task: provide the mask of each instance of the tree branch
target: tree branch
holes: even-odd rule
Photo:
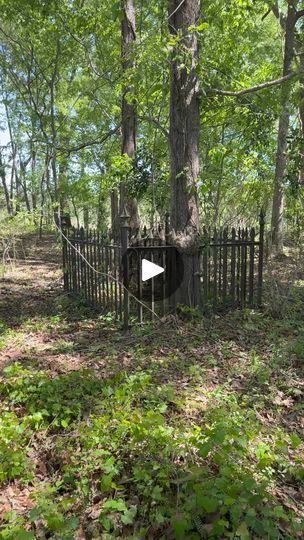
[[[297,70],[296,72],[292,72],[287,75],[280,78],[262,83],[249,88],[237,91],[233,91],[217,89],[211,89],[207,91],[207,94],[212,94],[225,96],[238,97],[242,96],[249,93],[253,93],[273,86],[281,84],[289,80],[298,76],[303,72]]]
[[[138,115],[138,119],[144,121],[149,122],[147,123],[153,124],[156,128],[160,130],[166,138],[169,138],[169,131],[158,122],[158,120],[157,120],[152,117],[144,115]]]
[[[264,21],[271,12],[271,9],[270,9],[262,16],[261,20]]]
[[[107,141],[110,137],[118,132],[121,126],[120,124],[114,128],[113,129],[108,131],[105,135],[98,139],[95,139],[87,141],[75,146],[68,148],[56,147],[56,150],[63,153],[70,154],[74,152],[76,152],[82,149],[90,146],[102,144]]]
[[[301,10],[296,12],[296,18],[297,22],[301,17],[304,17],[304,9]]]
[[[282,28],[285,29],[286,25],[286,19],[284,15],[282,13],[279,8],[278,1],[276,0],[276,2],[275,3],[271,2],[267,2],[275,16],[279,21]]]

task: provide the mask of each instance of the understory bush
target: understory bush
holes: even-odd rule
[[[86,370],[54,376],[51,372],[15,363],[4,369],[0,392],[4,405],[0,419],[1,483],[18,479],[24,484],[32,483],[35,475],[35,459],[29,460],[28,445],[37,438],[39,445],[36,462],[45,461],[50,481],[36,488],[32,496],[32,508],[25,518],[7,512],[2,523],[0,539],[39,538],[74,539],[80,516],[88,538],[144,538],[152,530],[157,538],[164,538],[170,528],[175,539],[224,538],[279,538],[281,526],[289,532],[290,538],[296,538],[302,526],[291,511],[286,511],[271,493],[275,477],[287,475],[295,481],[301,480],[301,467],[298,452],[302,441],[294,435],[290,436],[277,429],[265,429],[258,420],[254,408],[248,406],[246,395],[239,399],[228,391],[226,385],[205,393],[206,405],[193,422],[185,421],[182,415],[184,404],[181,396],[177,396],[171,384],[155,384],[151,372],[139,370],[131,375],[123,371],[105,380]],[[292,467],[288,458],[290,450],[294,453]],[[200,380],[197,376],[193,382],[193,393]]]

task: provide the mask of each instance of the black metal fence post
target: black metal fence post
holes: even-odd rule
[[[165,215],[165,233],[166,243],[168,243],[168,238],[170,231],[170,215],[171,214],[167,213]]]
[[[76,234],[74,226],[71,230],[71,240],[70,238],[72,251],[71,255],[72,275],[72,292],[75,293],[77,292],[77,272],[76,251]]]
[[[67,261],[67,241],[65,237],[66,236],[66,232],[65,230],[61,231],[63,232],[64,236],[62,236],[62,251],[63,267],[63,271],[64,289],[67,293],[69,289],[68,283],[69,284],[68,274]]]
[[[79,235],[80,238],[79,243],[79,249],[81,254],[80,259],[80,264],[81,284],[81,290],[82,294],[86,297],[85,290],[86,292],[86,264],[83,258],[84,256],[85,258],[85,232],[83,227],[80,228]]]
[[[127,212],[125,206],[120,215],[120,223],[121,245],[121,252],[122,276],[124,288],[123,293],[123,325],[124,329],[127,329],[129,325],[130,299],[129,298],[129,259],[128,255],[129,239],[129,221],[130,217]]]
[[[196,308],[199,306],[200,300],[200,281],[199,260],[199,251],[197,248],[197,251],[192,255],[193,263],[193,307]]]

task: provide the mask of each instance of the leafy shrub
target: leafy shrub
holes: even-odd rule
[[[61,427],[65,428],[73,422],[80,420],[85,409],[90,410],[94,403],[93,399],[98,399],[102,390],[102,383],[95,378],[89,371],[77,372],[73,372],[53,378],[45,373],[37,371],[33,369],[24,369],[20,364],[16,363],[4,369],[4,373],[5,379],[0,386],[0,393],[5,396],[9,396],[11,402],[17,404],[21,404],[26,407],[27,413],[33,415],[38,414],[50,424],[54,427]]]
[[[20,477],[27,481],[31,476],[31,473],[29,467],[29,462],[26,456],[26,445],[30,437],[31,431],[25,421],[21,421],[13,412],[3,411],[0,416],[0,483]]]
[[[27,530],[18,519],[6,519],[0,538],[23,538],[32,538],[31,533],[38,522],[40,536],[68,540],[74,538],[77,525],[76,515],[86,518],[86,509],[92,507],[95,518],[88,526],[91,536],[113,539],[118,536],[142,539],[151,527],[157,535],[169,528],[176,539],[223,538],[263,538],[276,539],[282,523],[290,530],[290,538],[296,537],[301,525],[272,498],[269,489],[276,474],[292,476],[296,482],[301,480],[300,463],[297,456],[301,447],[300,437],[289,436],[275,429],[264,432],[253,408],[248,407],[248,402],[227,391],[227,385],[218,385],[214,391],[205,392],[207,405],[196,420],[186,421],[180,413],[181,401],[170,384],[157,384],[149,371],[136,371],[131,374],[120,372],[104,380],[97,380],[95,374],[87,370],[54,377],[51,372],[41,372],[15,363],[5,369],[0,391],[4,399],[15,405],[24,407],[23,430],[20,435],[24,461],[17,455],[17,462],[27,463],[25,449],[29,436],[34,430],[47,429],[48,434],[53,433],[47,449],[48,468],[53,471],[53,483],[34,494],[35,505],[27,519]],[[260,358],[252,352],[249,373],[256,376],[261,368]],[[200,380],[201,372],[193,368],[190,372],[194,390]],[[288,460],[289,448],[293,449],[293,467]],[[21,469],[14,470],[16,475],[25,475],[23,464]],[[6,479],[12,478],[13,463],[6,475]],[[9,437],[14,441],[14,429]]]
[[[302,336],[292,342],[290,347],[290,351],[298,357],[299,359],[304,360],[304,337]]]

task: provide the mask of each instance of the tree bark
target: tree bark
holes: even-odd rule
[[[196,183],[199,172],[198,148],[199,140],[199,121],[198,81],[196,74],[196,68],[198,57],[198,47],[196,33],[188,31],[189,26],[197,26],[199,15],[199,0],[187,0],[180,6],[180,0],[169,0],[169,12],[175,14],[169,18],[170,33],[176,36],[180,30],[183,37],[174,49],[171,64],[170,121],[169,139],[170,143],[171,210],[171,221],[173,228],[177,231],[184,231],[188,226],[196,234],[199,229],[199,215]]]
[[[21,190],[22,188],[23,195],[23,199],[25,203],[26,209],[30,214],[31,212],[31,208],[26,181],[25,175],[25,171],[22,170],[22,166],[20,163],[20,177],[16,170],[16,186],[18,186],[18,190],[19,196],[18,194],[17,200],[20,203],[22,199],[21,194]],[[19,209],[20,211],[20,206]]]
[[[40,205],[40,209],[39,232],[39,236],[40,240],[42,238],[43,228],[43,222],[44,214],[48,212],[45,209],[45,201],[46,191],[48,190],[49,176],[49,165],[50,157],[49,159],[48,149],[47,149],[44,166],[44,170],[43,173],[41,177],[40,186],[40,198],[41,196]],[[45,187],[45,183],[46,185],[46,190]]]
[[[38,195],[36,181],[36,152],[35,148],[34,143],[31,143],[31,190],[32,206],[34,223],[36,223],[37,219],[36,211],[37,209],[37,203]],[[32,127],[32,133],[34,132],[33,128],[33,124]]]
[[[287,84],[282,86],[281,95],[281,111],[279,119],[276,159],[274,184],[272,214],[272,244],[279,253],[283,251],[283,223],[284,201],[284,177],[286,169],[287,157],[287,139],[289,127],[290,109],[290,86]],[[285,22],[284,62],[283,63],[283,76],[287,76],[291,72],[291,68],[294,55],[294,48],[295,26],[297,20],[296,11],[291,2],[289,1],[287,15]]]
[[[180,288],[180,302],[190,306],[197,303],[194,293],[194,255],[185,254],[186,250],[189,254],[189,246],[197,244],[199,230],[199,213],[197,189],[196,184],[199,173],[199,131],[200,127],[199,104],[199,88],[196,70],[198,59],[198,45],[196,32],[188,29],[198,25],[200,10],[200,0],[186,0],[182,3],[178,0],[169,0],[169,32],[178,39],[172,54],[170,73],[170,123],[169,134],[170,156],[171,208],[171,224],[177,234],[176,242],[179,247],[184,252],[183,257],[184,275],[183,282]]]
[[[76,220],[77,224],[77,229],[81,228],[80,227],[80,223],[78,211],[74,198],[75,197],[71,197],[71,202],[73,207]]]
[[[12,202],[15,197],[15,207],[14,209],[16,213],[20,210],[20,187],[18,179],[17,165],[16,161],[17,153],[17,146],[15,142],[14,137],[12,125],[10,117],[9,110],[7,103],[7,95],[4,103],[5,105],[6,118],[9,134],[12,151],[11,179],[10,184],[10,198]]]
[[[68,164],[67,159],[63,157],[61,157],[61,162],[59,163],[58,172],[59,172],[57,181],[58,185],[58,190],[59,206],[61,215],[65,214],[68,210],[68,199],[66,189],[67,176]]]
[[[16,185],[18,182],[18,184],[21,188],[23,192],[23,196],[27,211],[30,213],[32,211],[29,198],[27,185],[26,176],[26,168],[30,160],[30,159],[23,161],[21,155],[19,155],[19,166],[20,174],[18,173],[17,175],[17,169],[16,172]]]
[[[0,153],[0,175],[4,192],[6,204],[7,211],[8,215],[12,215],[12,208],[11,203],[9,190],[7,185],[6,180],[5,166],[2,160],[2,156]]]
[[[50,98],[50,113],[51,135],[52,144],[51,155],[51,165],[53,185],[54,199],[56,203],[56,208],[54,208],[54,217],[56,220],[56,213],[59,211],[60,214],[60,195],[58,187],[57,162],[57,139],[56,116],[56,84],[59,74],[59,68],[60,44],[59,39],[57,39],[56,48],[56,54],[54,60],[54,67],[53,72],[51,78],[49,82]]]
[[[134,0],[122,0],[122,6],[123,14],[121,30],[121,46],[122,66],[125,73],[134,66],[134,62],[132,56],[132,49],[136,38],[135,23],[135,4]],[[134,103],[130,102],[130,96],[127,95],[130,89],[126,87],[123,92],[122,103],[122,147],[121,152],[129,157],[134,168],[136,165],[136,112]],[[140,225],[137,199],[129,196],[124,182],[122,182],[120,188],[120,211],[122,211],[124,203],[131,218],[130,223],[131,228],[136,230]]]
[[[300,57],[300,64],[302,72],[300,83],[300,99],[299,108],[300,130],[301,139],[300,146],[300,160],[299,181],[301,186],[304,187],[304,51]]]
[[[84,207],[83,210],[83,219],[84,227],[87,231],[89,228],[89,211],[88,207]]]
[[[119,239],[119,211],[118,194],[116,190],[112,190],[111,195],[111,224],[112,236],[115,243],[117,243]]]

